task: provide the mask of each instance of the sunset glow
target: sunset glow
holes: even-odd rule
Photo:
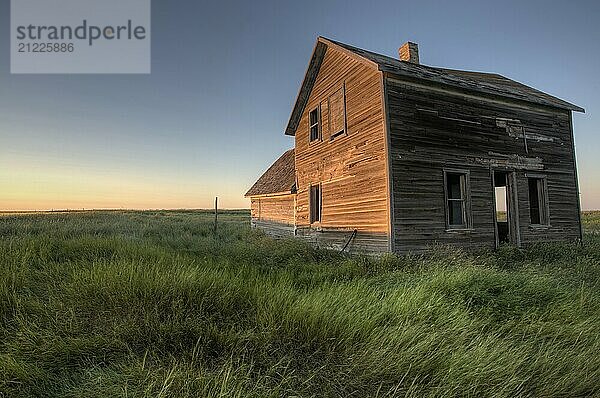
[[[294,146],[293,138],[283,132],[317,35],[328,36],[397,58],[398,46],[410,39],[420,43],[422,64],[499,73],[584,107],[587,113],[573,115],[582,209],[600,209],[600,148],[599,83],[600,52],[596,51],[597,26],[598,4],[591,1],[574,8],[567,3],[546,7],[516,2],[510,7],[491,7],[469,3],[426,6],[387,1],[367,7],[337,2],[283,3],[271,0],[257,8],[250,2],[237,3],[234,11],[229,5],[216,2],[174,7],[166,2],[152,3],[152,73],[148,75],[12,75],[4,57],[0,69],[0,210],[31,210],[117,208],[139,209],[211,208],[217,195],[223,208],[249,208],[244,193],[282,152]],[[0,5],[0,24],[9,26],[8,1]],[[0,43],[1,53],[9,54],[9,39],[4,36]],[[310,10],[323,7],[316,15]]]

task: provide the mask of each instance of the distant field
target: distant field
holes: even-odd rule
[[[600,233],[600,211],[587,211],[583,213],[583,225],[584,233],[591,233],[596,234]]]
[[[496,252],[469,253],[439,247],[428,256],[370,258],[352,257],[310,247],[296,240],[274,241],[249,228],[249,213],[242,211],[222,213],[216,237],[213,231],[213,215],[205,211],[108,212],[0,215],[0,397],[463,397],[579,397],[600,395],[600,212],[585,212],[586,244],[543,244],[524,251],[505,246]]]

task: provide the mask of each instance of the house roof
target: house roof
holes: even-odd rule
[[[295,192],[295,152],[293,148],[286,152],[270,166],[267,170],[256,182],[245,195],[246,197],[267,195],[280,194],[289,194]]]
[[[285,132],[288,135],[294,135],[300,119],[315,81],[326,50],[330,46],[344,52],[351,57],[383,72],[414,80],[457,88],[464,91],[475,92],[494,97],[503,97],[508,99],[573,111],[586,112],[583,108],[560,99],[498,74],[447,69],[412,63],[393,58],[322,37],[319,36]]]

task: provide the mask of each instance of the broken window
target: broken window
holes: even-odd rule
[[[318,107],[314,109],[309,113],[310,139],[310,142],[312,142],[320,139],[320,107]]]
[[[344,85],[329,97],[329,122],[330,140],[332,140],[339,136],[346,134],[346,115],[345,92],[345,85]]]
[[[312,224],[321,221],[322,197],[321,188],[320,184],[310,185],[310,196],[309,200],[310,210],[310,223]]]
[[[465,229],[469,227],[468,200],[468,173],[460,171],[461,172],[447,171],[445,175],[446,216],[446,225],[448,229]]]
[[[548,211],[546,184],[545,178],[541,177],[529,177],[528,182],[530,217],[532,225],[547,225],[549,220]]]

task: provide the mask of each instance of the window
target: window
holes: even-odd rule
[[[322,221],[321,220],[322,198],[321,187],[320,183],[315,185],[311,185],[310,188],[310,221],[311,224]]]
[[[346,134],[346,115],[345,92],[345,85],[344,85],[329,97],[328,105],[329,111],[329,124],[330,140],[332,140],[339,136]]]
[[[310,142],[312,142],[321,139],[320,118],[320,110],[318,106],[317,108],[313,109],[309,114],[310,136]]]
[[[541,177],[529,177],[528,180],[529,202],[531,223],[533,225],[548,225],[549,218],[548,213],[546,182],[545,178]]]
[[[446,218],[446,225],[448,229],[464,229],[469,228],[470,222],[468,195],[468,172],[459,171],[445,171],[444,175],[445,179]]]

